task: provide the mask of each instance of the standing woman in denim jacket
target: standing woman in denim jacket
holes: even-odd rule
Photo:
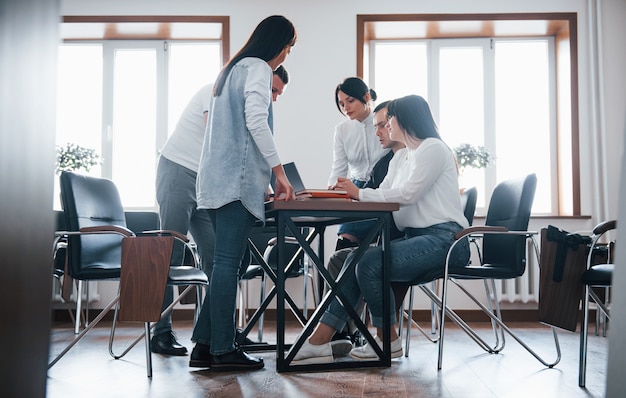
[[[210,368],[215,371],[248,370],[264,368],[263,360],[249,355],[235,345],[235,318],[237,285],[247,244],[249,232],[255,220],[265,220],[264,207],[272,170],[276,176],[275,200],[294,200],[293,188],[285,175],[272,135],[272,72],[284,62],[296,40],[296,33],[293,24],[283,16],[270,16],[259,23],[246,43],[222,69],[214,85],[213,104],[204,140],[197,180],[197,201],[199,210],[208,212],[216,235],[214,262],[207,294],[191,339],[195,344],[190,361],[190,367]]]

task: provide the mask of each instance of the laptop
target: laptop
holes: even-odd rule
[[[283,166],[286,175],[293,188],[295,193],[298,198],[312,197],[313,198],[341,198],[348,199],[350,198],[346,190],[311,189],[307,189],[304,184],[300,175],[294,162],[283,164]],[[272,172],[271,181],[271,187],[275,192],[275,176]]]

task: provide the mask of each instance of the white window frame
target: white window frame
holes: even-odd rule
[[[470,46],[483,48],[484,74],[484,146],[494,154],[498,140],[497,136],[495,118],[496,103],[495,98],[495,58],[493,49],[495,42],[540,40],[547,42],[549,58],[549,79],[550,147],[550,181],[548,185],[550,192],[550,210],[546,213],[533,212],[533,215],[559,215],[558,168],[558,151],[557,140],[555,43],[553,37],[516,37],[514,38],[461,38],[439,39],[394,39],[390,40],[378,39],[369,41],[368,80],[370,87],[376,88],[375,74],[376,56],[376,45],[380,43],[425,43],[427,47],[427,53],[429,58],[427,62],[428,83],[427,94],[416,93],[425,96],[431,107],[435,119],[439,124],[440,104],[438,67],[439,57],[439,52],[442,48]],[[485,215],[491,194],[497,183],[497,159],[495,164],[485,169],[485,192],[478,193],[484,197],[481,206],[477,207],[476,211],[478,215]]]

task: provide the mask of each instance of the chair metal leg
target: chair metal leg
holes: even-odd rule
[[[265,300],[266,280],[266,276],[265,272],[264,272],[261,277],[260,295],[260,299],[259,303],[261,303]],[[258,322],[258,342],[262,342],[263,340],[263,329],[264,317],[264,313],[261,313]]]
[[[495,280],[491,279],[492,280],[483,280],[487,301],[488,308],[491,313],[495,312],[495,316],[499,319],[502,319],[501,311],[498,298],[495,284]],[[490,319],[492,325],[492,329],[494,334],[495,342],[492,348],[495,353],[501,352],[505,345],[505,336],[503,331],[493,319]],[[451,281],[458,286],[461,285],[453,280]],[[464,288],[460,286],[462,290]]]
[[[84,312],[85,314],[83,323],[86,327],[89,323],[89,316],[90,290],[89,283],[88,281],[84,283],[85,299],[84,308]],[[82,301],[82,295],[78,297],[80,298],[78,299]]]
[[[109,339],[109,354],[115,359],[119,359],[123,357],[147,335],[149,339],[150,334],[145,332],[136,337],[124,351],[119,355],[114,352],[113,346],[115,335],[117,321],[118,319],[119,305],[116,305],[114,315],[113,322]],[[161,312],[161,317],[171,312],[174,308],[192,289],[198,287],[194,285],[188,285],[170,305]],[[149,327],[151,331],[157,324],[153,323]],[[195,305],[199,305],[198,301]],[[118,302],[119,300],[119,294],[118,296]]]
[[[245,310],[247,313],[247,307],[244,308],[244,297],[243,299],[244,291],[244,285],[243,287],[244,282],[243,281],[239,281],[238,286],[238,293],[239,309],[238,320],[237,324],[239,328],[242,328],[244,324],[244,318],[243,314]],[[246,286],[246,291],[247,289],[247,281],[245,282]]]
[[[399,310],[398,325],[398,331],[397,331],[399,339],[403,339],[404,335],[403,331],[404,327],[404,319],[406,315],[405,306],[406,296],[405,296],[400,304]]]
[[[413,298],[414,296],[414,287],[410,285],[409,292],[409,303],[407,311],[407,322],[406,329],[405,350],[404,354],[407,358],[409,354],[410,344],[410,332],[412,321]]]
[[[76,309],[76,314],[75,319],[74,334],[79,334],[80,332],[80,325],[82,306],[82,298],[83,286],[84,284],[82,280],[78,280],[77,282],[77,286]],[[85,326],[87,326],[87,322],[85,322]]]
[[[402,320],[405,316],[407,320],[404,356],[409,357],[411,330],[412,325],[416,327],[420,333],[430,341],[434,343],[438,341],[439,337],[437,332],[438,316],[435,302],[431,300],[431,329],[430,336],[412,317],[412,313],[414,298],[414,286],[409,286],[409,304],[407,310],[401,309],[401,318]],[[435,292],[437,287],[435,280],[431,284],[431,291]]]
[[[602,337],[606,337],[607,329],[607,318],[606,314],[602,311],[597,311],[596,313],[598,316],[599,322],[601,329],[602,333]],[[608,286],[604,288],[604,305],[607,309],[610,305],[610,295],[611,293],[610,289],[612,289]],[[598,331],[595,335],[599,335]]]
[[[55,358],[48,366],[48,370],[53,366],[77,343],[83,338],[85,334],[100,322],[104,317],[112,308],[118,304],[120,298],[119,293],[99,314],[92,322],[81,331],[79,335],[75,337],[73,341],[59,354]]]
[[[589,313],[589,295],[590,287],[586,284],[584,288],[583,307],[583,311],[581,325],[579,355],[579,387],[585,387],[586,379],[586,361],[588,333]]]
[[[308,290],[307,287],[307,269],[306,265],[303,265],[303,310],[304,318],[306,319],[308,318],[307,297]]]
[[[200,312],[202,308],[203,300],[203,291],[204,287],[202,286],[196,286],[196,303],[194,309],[194,326],[195,326],[198,320]]]
[[[145,322],[144,326],[145,328],[144,334],[145,338],[146,361],[147,373],[147,377],[150,378],[152,377],[152,359],[150,345],[150,341],[151,331],[150,322]]]
[[[579,358],[579,387],[585,387],[586,379],[586,371],[587,353],[588,339],[589,317],[589,311],[590,299],[594,301],[596,305],[596,311],[601,312],[604,317],[610,319],[609,309],[595,292],[589,285],[585,285],[585,288],[583,300],[583,315],[581,323],[580,349]]]
[[[493,313],[489,308],[479,301],[472,295],[463,286],[452,279],[451,280],[487,315],[501,328],[505,331],[519,343],[525,349],[540,362],[545,366],[551,368],[560,362],[561,356],[561,351],[556,328],[552,326],[553,337],[555,342],[556,358],[553,362],[547,362],[534,351],[506,325],[498,315]],[[438,369],[441,369],[443,350],[443,341],[445,321],[444,315],[448,315],[480,346],[486,351],[490,353],[496,353],[496,351],[491,347],[480,337],[457,315],[445,305],[447,298],[447,284],[444,279],[443,286],[441,304],[437,303],[441,306],[440,335],[439,348]],[[437,296],[433,297],[430,298],[437,300]]]
[[[437,309],[434,302],[431,301],[431,334],[436,336],[437,332]],[[439,281],[435,280],[431,282],[431,289],[435,292],[437,292],[437,284],[438,282]]]

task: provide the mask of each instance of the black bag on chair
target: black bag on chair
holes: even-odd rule
[[[583,292],[581,278],[586,269],[586,262],[591,238],[587,236],[572,234],[550,225],[541,230],[540,288],[539,295],[539,318],[540,322],[574,332],[577,324],[580,304]]]

